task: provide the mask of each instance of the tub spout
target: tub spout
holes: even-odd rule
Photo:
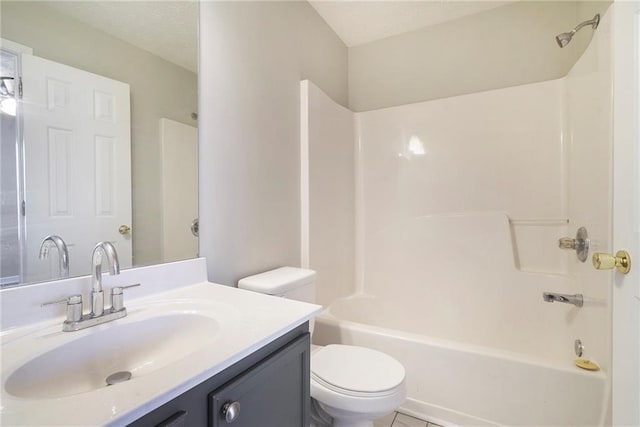
[[[560,302],[565,303],[572,304],[578,307],[583,307],[583,294],[577,294],[571,295],[555,293],[547,292],[543,292],[543,298],[545,302]]]

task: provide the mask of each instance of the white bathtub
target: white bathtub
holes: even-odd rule
[[[340,299],[327,308],[316,320],[313,340],[315,344],[326,345],[332,343],[360,345],[380,350],[396,358],[404,365],[407,372],[408,399],[402,407],[402,411],[448,425],[517,425],[540,426],[588,426],[603,425],[608,396],[606,376],[601,372],[584,371],[574,367],[571,358],[562,363],[499,349],[429,337],[406,331],[386,328],[379,325],[398,324],[398,313],[389,313],[383,307],[388,306],[375,298],[363,295]],[[408,310],[405,315],[408,321],[414,313]],[[392,306],[401,307],[401,302]]]

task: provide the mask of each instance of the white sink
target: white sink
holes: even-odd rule
[[[2,383],[0,398],[0,425],[36,425],[59,426],[82,425],[120,426],[128,424],[227,368],[310,318],[321,307],[203,282],[151,294],[144,297],[125,300],[128,316],[117,320],[74,332],[62,332],[62,317],[5,329],[0,332],[0,375]],[[108,386],[105,381],[109,375],[126,370],[132,374],[129,380]],[[42,313],[38,303],[44,296],[33,294],[28,308],[37,314]],[[12,309],[3,298],[3,310]]]
[[[220,332],[220,323],[214,319],[203,315],[187,313],[173,313],[126,323],[117,321],[105,324],[90,333],[76,339],[72,336],[75,332],[65,333],[70,340],[26,362],[11,374],[4,385],[6,392],[13,396],[23,398],[55,398],[90,392],[100,388],[107,387],[106,378],[112,374],[122,371],[130,371],[132,381],[170,365],[210,344]],[[121,384],[115,384],[110,387],[117,387]]]

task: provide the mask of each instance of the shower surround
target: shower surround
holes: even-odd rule
[[[558,239],[586,226],[591,235],[592,251],[610,251],[611,108],[610,23],[606,14],[590,46],[566,78],[354,114],[335,103],[310,82],[302,82],[302,265],[318,270],[318,300],[329,308],[316,320],[315,344],[338,342],[372,347],[389,353],[406,365],[409,398],[404,411],[460,425],[600,425],[607,424],[610,362],[610,277],[577,260],[574,252],[558,249]],[[585,345],[585,357],[596,361],[603,370],[591,373],[574,367],[573,341],[579,337]],[[584,307],[542,301],[544,291],[584,295]]]

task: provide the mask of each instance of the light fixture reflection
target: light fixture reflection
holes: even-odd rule
[[[15,98],[4,98],[0,103],[0,110],[4,113],[12,116],[16,116],[16,102]]]
[[[408,144],[408,151],[413,155],[425,155],[426,151],[423,143],[416,135],[410,137]]]

